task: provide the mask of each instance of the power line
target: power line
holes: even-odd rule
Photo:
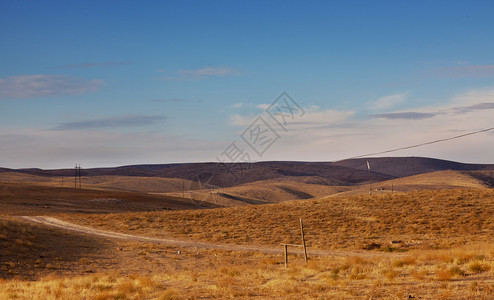
[[[447,138],[441,139],[409,146],[383,151],[356,156],[347,159],[353,159],[366,157],[389,153],[404,150],[415,148],[427,145],[443,142],[461,138],[464,137],[477,134],[486,132],[494,130],[494,127],[484,129],[468,133],[455,136]]]

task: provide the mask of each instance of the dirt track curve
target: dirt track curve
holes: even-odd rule
[[[35,223],[86,234],[96,236],[113,239],[118,239],[143,242],[163,244],[187,248],[196,247],[194,248],[219,249],[235,251],[250,251],[268,253],[282,253],[282,246],[277,247],[246,245],[220,244],[216,243],[170,239],[141,236],[97,229],[91,227],[83,226],[61,220],[53,217],[45,216],[19,216],[23,220]],[[401,256],[401,253],[383,253],[366,251],[348,250],[324,250],[308,249],[308,255],[323,256],[333,256],[337,257],[358,256],[364,257]],[[290,249],[290,253],[302,253],[302,249],[296,248]]]

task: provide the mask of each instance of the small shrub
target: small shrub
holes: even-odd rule
[[[125,281],[118,286],[118,291],[123,293],[130,294],[135,292],[139,289],[138,288],[133,282],[129,281]]]
[[[173,289],[168,290],[164,291],[158,299],[163,300],[178,300],[183,298],[179,296],[179,292]]]
[[[436,276],[439,281],[448,281],[452,279],[453,275],[453,274],[450,269],[442,269],[437,272]]]
[[[381,249],[381,244],[375,243],[369,243],[371,244],[366,244],[363,246],[362,247],[363,250],[372,250]]]
[[[419,280],[424,280],[427,274],[427,271],[423,270],[424,271],[413,270],[410,274],[414,279]]]
[[[466,275],[464,270],[463,270],[458,266],[454,266],[450,268],[450,271],[453,275],[464,276]]]
[[[402,259],[396,260],[393,262],[393,266],[396,267],[402,267],[408,265],[414,265],[416,262],[416,258],[412,257],[409,256]]]
[[[472,272],[476,274],[482,273],[489,270],[490,268],[491,267],[487,265],[477,261],[473,262],[469,265],[469,270]]]
[[[393,281],[400,273],[392,269],[389,269],[384,272],[384,275],[388,281]]]

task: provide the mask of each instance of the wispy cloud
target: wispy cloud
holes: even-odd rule
[[[332,110],[321,110],[319,106],[304,107],[305,113],[302,119],[291,121],[291,131],[296,132],[303,132],[310,129],[319,128],[326,128],[331,127],[346,121],[355,114],[353,111]],[[246,115],[234,114],[229,118],[232,125],[245,127],[251,124],[259,114],[250,114]],[[265,109],[265,106],[261,104],[256,107]]]
[[[161,103],[179,103],[188,101],[185,99],[176,98],[173,98],[169,99],[155,99],[149,100],[150,102]]]
[[[236,103],[230,106],[230,107],[235,108],[240,108],[244,106],[244,103],[240,102],[239,102],[237,103]]]
[[[437,68],[430,71],[429,75],[433,77],[454,78],[483,78],[494,77],[494,64],[487,64],[485,65],[462,65],[443,67]]]
[[[439,59],[441,60],[435,60],[421,61],[417,62],[418,64],[427,65],[468,65],[469,63],[468,61],[462,60],[445,60]]]
[[[75,64],[70,64],[61,66],[61,68],[70,69],[81,69],[97,67],[107,67],[118,66],[127,65],[131,63],[129,62],[120,62],[116,61],[118,62],[94,62]]]
[[[494,104],[488,101],[494,98],[494,90],[483,89],[464,92],[439,105],[432,105],[417,107],[409,111],[405,110],[374,114],[370,118],[361,116],[368,114],[364,107],[362,111],[329,110],[316,107],[305,108],[306,114],[299,119],[291,121],[286,132],[280,132],[281,137],[261,159],[266,160],[318,160],[323,161],[344,159],[368,153],[373,153],[450,137],[492,127],[492,111]],[[457,142],[452,141],[388,154],[403,156],[426,156],[457,160],[468,162],[492,162],[491,150],[494,145],[494,139],[485,134],[478,134]],[[231,116],[231,122],[235,125],[246,129],[259,113],[241,115],[237,114]],[[464,113],[457,113],[461,108]],[[276,123],[272,127],[277,130]],[[271,120],[266,116],[267,122]]]
[[[89,80],[77,77],[58,75],[23,75],[0,78],[0,99],[19,99],[39,97],[73,95],[96,91],[103,85],[103,81],[99,80]]]
[[[229,67],[206,67],[199,69],[185,70],[181,70],[177,73],[190,76],[225,76],[238,74],[238,71],[235,70]]]
[[[389,113],[377,114],[369,115],[374,118],[389,119],[401,119],[416,120],[420,120],[428,118],[431,118],[437,115],[436,113],[431,113],[411,112],[401,112],[397,113]]]
[[[212,67],[208,66],[203,68],[195,69],[179,70],[175,72],[171,72],[161,69],[158,70],[159,73],[169,73],[166,75],[158,78],[158,79],[171,80],[177,80],[200,79],[214,77],[223,77],[235,75],[239,75],[240,73],[239,71],[227,66],[216,67]]]
[[[270,105],[271,104],[258,104],[254,106],[256,107],[256,108],[264,110],[268,108]]]
[[[368,103],[368,107],[371,109],[375,110],[386,109],[393,107],[405,101],[408,94],[409,94],[409,90],[408,92],[399,93],[382,97]]]
[[[485,103],[481,103],[473,105],[461,107],[457,107],[453,110],[459,113],[466,113],[477,110],[485,110],[494,109],[494,103],[487,102]]]
[[[74,162],[81,163],[82,167],[95,167],[150,163],[165,163],[195,161],[211,161],[225,145],[226,141],[212,141],[207,139],[201,140],[188,138],[181,135],[174,135],[152,132],[116,132],[89,130],[76,132],[59,130],[55,131],[40,130],[36,128],[7,129],[3,128],[0,131],[0,152],[2,156],[3,167],[8,166],[18,168],[26,167],[61,168],[73,166]]]
[[[131,115],[126,116],[114,117],[106,118],[89,120],[68,122],[60,124],[50,130],[76,130],[99,129],[106,128],[129,127],[151,125],[155,123],[164,121],[167,118],[163,116]]]

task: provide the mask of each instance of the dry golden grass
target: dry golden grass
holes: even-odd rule
[[[301,257],[290,256],[290,264],[287,269],[281,264],[283,256],[218,250],[203,250],[183,249],[181,256],[165,249],[166,255],[154,253],[158,250],[155,245],[143,245],[127,244],[126,248],[129,253],[121,258],[122,263],[117,270],[100,272],[81,276],[47,276],[37,281],[11,280],[3,280],[0,284],[0,299],[194,299],[199,297],[214,298],[237,298],[326,299],[330,298],[347,299],[367,299],[371,298],[398,299],[410,296],[425,299],[489,299],[494,291],[492,276],[494,274],[490,269],[479,273],[470,271],[468,265],[477,262],[490,267],[494,266],[494,246],[483,246],[475,250],[460,249],[454,252],[444,250],[412,251],[404,260],[405,264],[397,264],[385,256],[370,258],[355,257],[339,258],[312,258],[306,266]],[[140,273],[129,272],[126,263],[143,259],[135,253],[143,251],[153,263],[145,262]],[[470,258],[464,262],[465,256]]]
[[[84,272],[94,268],[96,264],[101,264],[100,259],[108,254],[107,250],[109,243],[83,235],[75,234],[43,226],[32,225],[11,217],[0,217],[0,278],[15,278],[34,279],[47,274],[56,273],[62,271],[68,273],[75,272],[73,273]],[[108,265],[108,262],[101,265]]]
[[[382,194],[391,193],[393,189],[396,192],[405,192],[431,190],[460,189],[483,189],[488,188],[494,179],[490,171],[456,171],[448,170],[446,171],[439,171],[427,173],[389,180],[372,183],[372,189],[374,194]],[[329,196],[334,197],[349,196],[368,193],[369,189],[368,183],[363,185],[351,187],[349,190],[340,192]],[[482,177],[484,180],[477,179]]]
[[[297,181],[285,179],[280,179],[276,180],[266,180],[253,182],[230,187],[214,189],[214,194],[211,194],[211,190],[207,189],[203,190],[194,190],[186,193],[187,197],[201,199],[209,198],[218,204],[226,207],[250,204],[261,204],[274,203],[292,200],[308,199],[322,197],[328,195],[335,194],[354,189],[356,187],[346,186],[334,186],[323,184],[304,182],[302,178]],[[182,196],[182,192],[177,192],[164,194],[178,197]]]
[[[106,175],[108,176],[89,176],[83,177],[83,187],[87,189],[99,190],[130,191],[182,197],[184,185],[187,193],[189,187],[194,191],[186,196],[196,199],[203,199],[207,198],[219,205],[228,207],[249,204],[275,203],[290,200],[316,198],[331,195],[346,196],[367,193],[369,187],[365,184],[360,186],[340,186],[336,183],[323,178],[311,176],[293,176],[286,178],[281,177],[276,179],[256,181],[235,186],[216,189],[213,197],[210,189],[197,190],[197,183],[178,178],[172,178]],[[389,193],[393,185],[395,191],[430,190],[462,188],[487,188],[486,182],[494,182],[491,172],[445,171],[438,171],[413,176],[373,183],[374,193]],[[39,176],[16,172],[0,172],[0,181],[9,182],[21,182],[53,187],[73,187],[72,170],[67,170],[67,175],[64,180],[60,177],[54,176]]]
[[[300,239],[299,218],[303,217],[307,241],[310,247],[325,249],[374,249],[388,251],[415,249],[428,249],[447,248],[477,241],[492,241],[494,234],[494,223],[492,217],[494,210],[494,190],[467,190],[423,191],[366,196],[360,195],[356,196],[287,202],[273,205],[265,205],[194,211],[175,211],[115,214],[67,215],[60,216],[74,222],[106,229],[158,237],[174,237],[189,240],[197,240],[238,244],[278,245],[282,243],[298,243]]]
[[[130,176],[124,176],[108,175],[106,176],[84,176],[82,179],[82,186],[87,189],[106,190],[119,190],[152,193],[158,193],[182,191],[183,179],[173,178],[150,177]],[[63,178],[59,176],[40,176],[16,172],[0,172],[0,181],[15,183],[28,183],[54,187],[64,187],[69,188],[74,186],[73,170],[66,170],[67,175]]]
[[[227,243],[279,246],[279,242],[298,243],[300,238],[299,217],[303,216],[307,240],[310,246],[323,249],[360,249],[374,243],[376,249],[362,254],[330,257],[310,257],[307,266],[301,256],[289,255],[289,268],[284,267],[282,254],[270,254],[176,247],[127,241],[108,241],[27,224],[10,217],[4,217],[0,223],[1,268],[0,275],[0,299],[194,299],[198,298],[359,299],[402,299],[411,296],[424,299],[491,299],[494,292],[494,248],[492,216],[494,208],[494,190],[447,190],[333,198],[291,202],[269,205],[190,211],[180,211],[77,215],[65,214],[60,217],[90,226],[151,236],[176,237]],[[408,251],[399,255],[386,252],[398,249]]]

